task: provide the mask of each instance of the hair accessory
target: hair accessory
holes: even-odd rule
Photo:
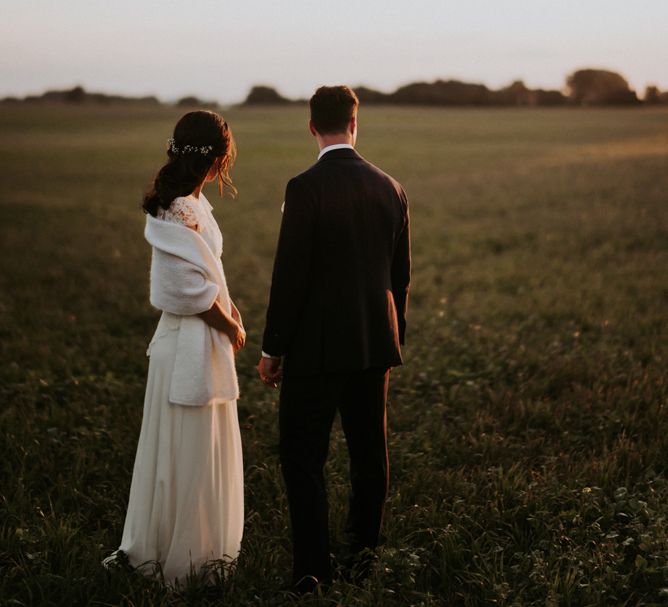
[[[209,145],[205,146],[197,146],[185,145],[181,147],[176,146],[175,139],[170,137],[167,141],[170,151],[176,154],[185,154],[193,152],[197,152],[203,155],[205,155],[212,151],[213,146]]]

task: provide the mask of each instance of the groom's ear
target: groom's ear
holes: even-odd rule
[[[354,135],[356,133],[357,129],[357,117],[354,113],[350,120],[349,125],[350,133]]]
[[[309,129],[311,133],[314,137],[318,134],[313,124],[313,120],[309,120]]]

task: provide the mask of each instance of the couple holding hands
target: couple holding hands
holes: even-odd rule
[[[358,99],[348,86],[320,87],[310,99],[310,130],[320,150],[316,164],[288,181],[274,265],[258,374],[267,387],[280,387],[279,424],[280,460],[289,504],[293,551],[292,589],[297,593],[312,592],[332,581],[327,498],[324,471],[333,419],[338,410],[350,455],[350,499],[346,530],[346,552],[340,561],[344,571],[366,574],[378,542],[388,485],[386,414],[389,370],[401,363],[410,272],[409,206],[402,185],[356,153]],[[121,545],[105,562],[109,564],[124,554],[131,565],[149,575],[159,568],[168,584],[183,579],[212,560],[234,560],[239,554],[244,525],[243,462],[236,403],[239,394],[234,355],[246,342],[241,315],[230,297],[222,264],[223,238],[201,187],[217,178],[221,195],[234,189],[229,173],[237,152],[231,130],[223,118],[213,112],[195,111],[181,117],[169,142],[168,161],[160,170],[143,202],[147,218],[145,237],[152,247],[150,301],[162,314],[147,353],[150,358],[142,422]]]

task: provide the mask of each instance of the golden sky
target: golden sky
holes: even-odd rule
[[[156,94],[166,101],[190,94],[223,102],[241,101],[252,84],[271,84],[288,96],[308,96],[317,85],[335,83],[362,84],[388,91],[411,81],[455,78],[497,87],[521,78],[531,87],[561,88],[567,74],[581,67],[603,67],[621,72],[641,95],[649,82],[668,90],[668,0],[549,0],[401,0],[332,1],[328,0],[193,0],[186,2],[179,0],[7,0],[0,9],[0,96],[37,93],[49,88],[65,88],[80,84],[88,89],[129,94]]]

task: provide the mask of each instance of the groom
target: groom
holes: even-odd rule
[[[351,491],[346,531],[349,541],[349,564],[377,547],[388,486],[388,467],[386,433],[386,407],[390,366],[400,366],[410,274],[409,214],[406,195],[400,184],[355,152],[358,99],[348,86],[321,87],[310,98],[310,130],[320,149],[317,163],[288,182],[274,267],[260,362],[257,368],[263,383],[276,387],[282,379],[279,413],[280,456],[290,510],[293,545],[293,583],[297,591],[306,592],[331,581],[327,494],[323,472],[333,420],[338,409],[350,456]]]

